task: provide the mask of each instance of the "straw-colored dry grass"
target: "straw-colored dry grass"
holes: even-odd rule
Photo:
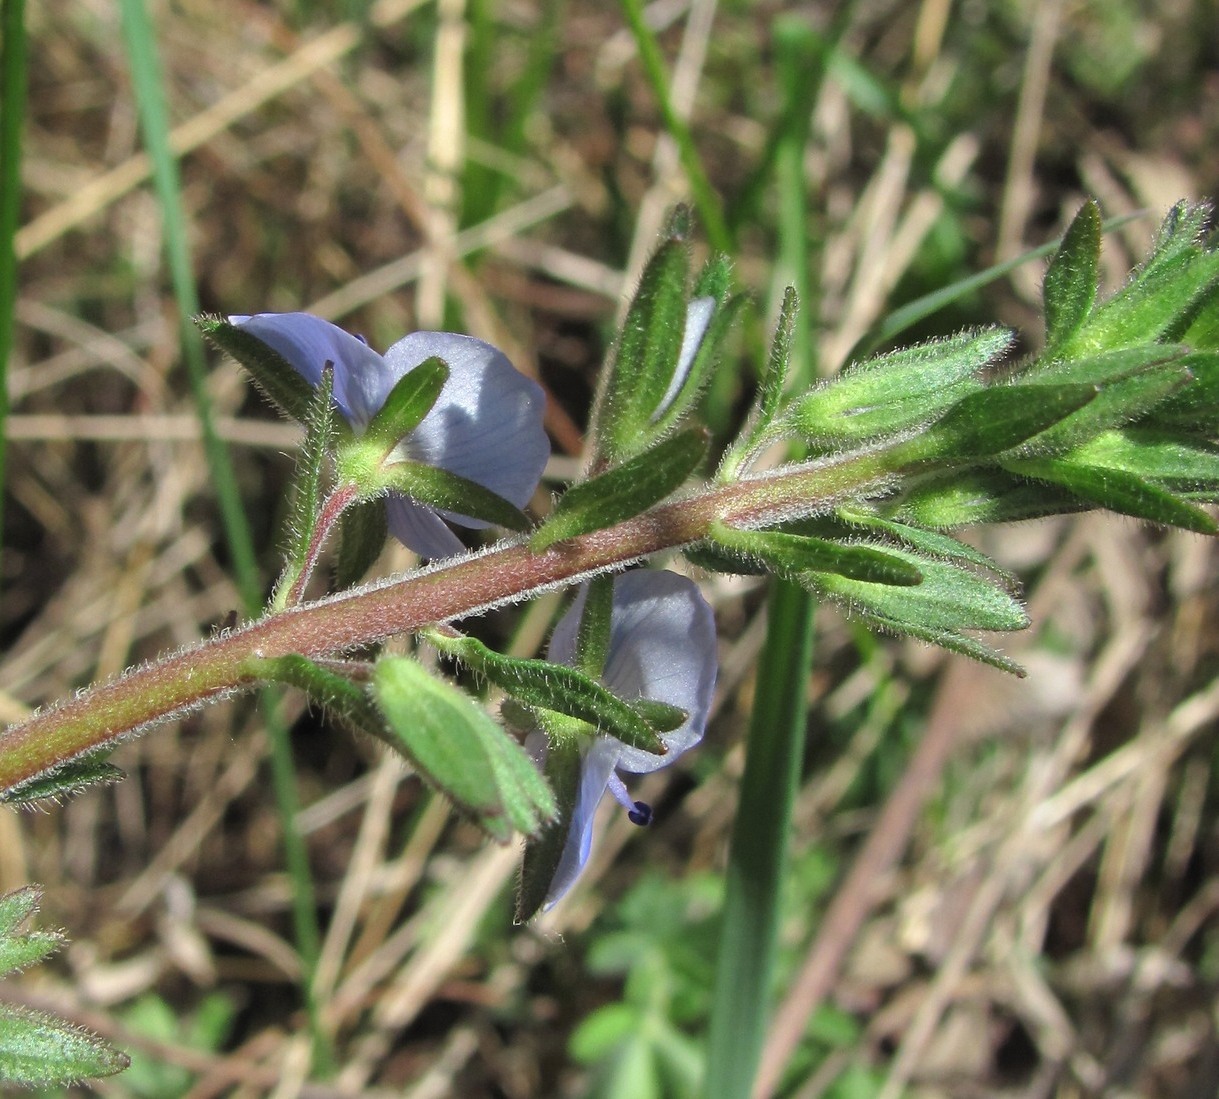
[[[1100,515],[978,533],[981,544],[1026,579],[1035,628],[1006,646],[1033,674],[1022,682],[902,643],[868,648],[828,611],[820,617],[808,780],[799,801],[797,859],[827,858],[838,886],[788,922],[785,988],[763,1072],[773,1085],[815,1006],[831,1002],[860,1022],[859,1036],[787,1078],[788,1093],[812,1099],[847,1066],[871,1066],[883,1096],[1207,1096],[1219,1091],[1219,881],[1215,762],[1219,597],[1211,543]],[[121,748],[127,781],[44,812],[0,815],[0,887],[45,883],[44,919],[72,936],[64,958],[4,993],[57,1004],[144,1058],[197,1072],[190,1095],[583,1095],[588,1081],[565,1051],[573,1025],[621,987],[582,968],[600,916],[647,867],[676,876],[722,863],[760,634],[755,583],[709,582],[724,632],[719,715],[702,762],[647,787],[668,818],[646,841],[616,819],[573,900],[535,928],[511,929],[508,900],[518,852],[488,846],[396,764],[287,702],[325,931],[321,988],[340,1068],[330,1084],[309,1084],[283,863],[258,711],[250,700],[215,707]],[[587,0],[562,5],[541,95],[518,151],[467,134],[466,111],[499,112],[527,68],[543,4],[486,4],[493,48],[463,71],[470,32],[461,0],[378,0],[364,32],[318,5],[300,30],[271,6],[231,3],[155,5],[204,305],[225,312],[312,308],[384,345],[407,329],[455,324],[499,344],[552,390],[557,472],[574,452],[608,328],[683,179],[615,8]],[[5,719],[214,629],[238,604],[187,393],[161,239],[111,4],[56,0],[30,7],[33,63],[4,560],[0,711]],[[861,64],[894,87],[919,129],[859,110],[835,79],[823,91],[805,164],[819,246],[821,357],[830,369],[891,302],[1044,242],[1090,192],[1114,215],[1204,195],[1218,177],[1212,13],[1204,2],[1141,16],[1138,4],[922,5],[860,4],[846,41]],[[774,108],[769,25],[782,6],[659,1],[650,8],[714,184],[732,197],[757,161]],[[273,534],[297,433],[269,413],[232,364],[216,360],[210,388],[233,451],[269,583],[275,569]],[[152,993],[185,1019],[218,989],[236,1013],[220,1049],[191,1046],[188,1027],[151,1036],[130,1007]],[[1023,326],[1035,343],[1038,270],[1031,265],[940,323],[945,328],[989,318]],[[773,316],[775,213],[767,196],[741,235],[740,279]],[[495,208],[464,224],[457,183],[469,161],[506,173]],[[1110,280],[1119,279],[1148,241],[1155,217],[1132,222],[1106,244]],[[547,600],[524,616],[514,644],[533,652],[555,606]],[[404,551],[388,551],[380,568],[406,567]],[[464,76],[488,92],[462,100]],[[97,1090],[132,1095],[122,1077]],[[821,22],[819,4],[791,8]]]

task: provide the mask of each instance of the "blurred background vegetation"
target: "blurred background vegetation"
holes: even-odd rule
[[[672,203],[691,198],[690,149],[705,180],[698,251],[727,248],[754,303],[709,401],[709,422],[725,433],[742,410],[783,286],[795,282],[807,304],[809,368],[830,373],[892,308],[1054,239],[1088,194],[1111,216],[1143,212],[1105,240],[1108,286],[1117,286],[1174,200],[1212,196],[1219,178],[1219,39],[1207,0],[824,3],[658,0],[644,8],[669,90],[665,107],[621,7],[593,0],[346,0],[338,4],[179,0],[149,4],[153,36],[123,31],[117,6],[95,0],[46,0],[27,11],[30,64],[2,564],[0,714],[5,720],[222,626],[244,601],[204,450],[187,365],[199,351],[179,324],[188,295],[166,256],[187,247],[201,309],[232,313],[310,308],[384,347],[412,328],[460,329],[497,343],[550,390],[555,480],[574,470],[594,378],[622,305]],[[768,1094],[837,1097],[1213,1096],[1219,1089],[1219,780],[1216,753],[1219,586],[1209,541],[1090,515],[971,534],[1026,585],[1034,628],[1002,644],[1032,674],[1022,682],[912,644],[875,639],[828,609],[818,613],[805,777],[799,795],[772,1038],[761,1069]],[[107,1095],[694,1096],[703,1055],[724,863],[762,630],[759,581],[703,578],[720,620],[722,664],[715,722],[701,751],[643,784],[659,822],[646,834],[613,817],[575,894],[535,927],[510,926],[516,850],[491,847],[392,761],[284,699],[320,924],[319,1003],[336,1070],[327,1083],[309,1082],[289,877],[268,776],[266,726],[253,699],[216,706],[121,748],[127,781],[44,812],[0,815],[0,887],[45,883],[43,920],[74,940],[63,956],[0,996],[60,1008],[134,1053],[136,1068],[96,1088]],[[278,568],[273,536],[297,438],[229,363],[209,355],[205,387],[243,499],[264,590]],[[962,296],[908,338],[1000,321],[1039,344],[1039,263]],[[180,158],[180,210],[157,199],[132,80],[156,51],[152,81]],[[550,598],[478,624],[488,637],[523,654],[538,650],[557,604]],[[382,571],[411,565],[402,549],[386,550]]]

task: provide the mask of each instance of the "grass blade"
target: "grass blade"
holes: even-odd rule
[[[2,0],[0,7],[0,97],[0,246],[0,534],[3,530],[3,496],[9,402],[8,393],[8,366],[13,344],[17,278],[17,260],[14,242],[18,224],[22,191],[20,180],[21,147],[27,84],[27,57],[24,18],[24,0]]]
[[[154,30],[143,0],[121,0],[122,27],[144,142],[153,165],[153,181],[162,213],[169,270],[178,307],[182,348],[212,481],[216,491],[236,581],[247,614],[257,614],[262,606],[262,591],[252,540],[227,447],[216,431],[206,378],[207,370],[202,339],[189,319],[201,312],[191,261],[186,214],[183,204],[177,161],[170,144],[167,103]],[[278,716],[278,694],[268,689],[261,694],[271,752],[272,777],[289,875],[293,883],[293,911],[296,942],[306,976],[306,999],[319,1060],[328,1058],[318,1011],[309,990],[320,949],[320,935],[307,849],[294,823],[299,806],[291,748],[285,726]]]

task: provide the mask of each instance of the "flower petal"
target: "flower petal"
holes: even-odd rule
[[[434,510],[396,493],[386,496],[386,515],[390,532],[410,549],[422,557],[433,559],[439,559],[465,553],[467,548]]]
[[[590,853],[595,813],[615,768],[622,745],[610,737],[597,737],[590,746],[581,763],[580,785],[573,808],[565,845],[542,910],[550,909],[572,886],[585,866]]]
[[[715,311],[716,299],[710,295],[691,300],[688,305],[683,338],[675,371],[662,401],[652,418],[657,420],[668,408],[678,394],[688,375],[706,334]]]
[[[250,316],[230,316],[228,322],[261,340],[281,356],[311,385],[318,386],[325,363],[332,362],[334,370],[334,401],[352,427],[362,428],[383,403],[394,381],[384,359],[361,340],[323,319],[303,312],[277,314],[267,313]]]
[[[625,700],[648,697],[685,709],[690,716],[682,726],[661,736],[669,750],[663,757],[621,744],[617,768],[634,773],[646,773],[667,765],[702,739],[709,714],[717,667],[714,614],[692,580],[667,571],[639,570],[615,577],[609,653],[602,678],[608,688]],[[574,662],[577,633],[587,587],[582,587],[574,603],[554,629],[547,655],[550,660],[568,665]]]
[[[485,486],[521,508],[534,493],[549,455],[549,443],[542,423],[545,401],[543,389],[514,368],[504,353],[482,341],[453,333],[414,332],[393,345],[386,354],[392,383],[433,355],[444,359],[451,373],[438,401],[406,443],[412,458],[450,471]],[[470,527],[487,527],[485,522],[454,514],[453,520]]]

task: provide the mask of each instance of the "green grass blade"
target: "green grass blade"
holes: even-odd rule
[[[770,1013],[771,988],[790,820],[802,763],[807,709],[805,684],[812,651],[812,597],[792,584],[776,582],[771,593],[767,641],[758,665],[756,697],[727,871],[725,906],[714,985],[704,1096],[708,1099],[749,1099]]]
[[[642,0],[623,0],[624,13],[636,43],[643,69],[657,99],[666,129],[677,144],[680,160],[690,187],[692,199],[713,249],[730,255],[734,252],[732,236],[725,219],[721,203],[703,167],[688,126],[676,111],[670,93],[662,55],[655,37],[644,21]]]
[[[142,0],[121,0],[122,27],[145,145],[152,161],[154,185],[162,212],[170,274],[179,312],[182,347],[213,484],[216,490],[236,580],[247,614],[256,614],[261,610],[262,592],[252,540],[227,447],[217,434],[206,382],[207,370],[202,340],[189,319],[201,312],[191,261],[188,230],[176,158],[170,146],[168,111],[153,24]],[[299,805],[289,736],[278,712],[278,694],[268,689],[261,694],[271,753],[272,777],[289,875],[293,883],[295,936],[306,976],[306,999],[321,1068],[328,1057],[319,1014],[309,991],[321,944],[307,847],[294,826]]]
[[[27,57],[24,18],[24,0],[3,0],[0,4],[0,93],[0,240],[0,535],[3,530],[3,490],[5,482],[8,400],[8,366],[13,344],[17,279],[17,261],[14,244],[19,219],[22,190],[20,180],[21,146],[27,86]]]
[[[806,683],[812,652],[813,597],[790,583],[774,581],[770,595],[767,641],[758,665],[757,690],[727,870],[725,906],[713,992],[704,1095],[709,1099],[749,1099],[768,1024],[791,815],[802,766],[807,714]],[[790,378],[797,388],[810,385],[815,376],[812,324],[814,288],[810,281],[808,198],[803,169],[803,153],[808,134],[808,124],[789,126],[775,156],[781,260],[786,275],[795,281],[804,306],[794,319]],[[801,68],[818,64],[815,41],[790,22],[776,28],[776,44],[781,51],[783,94],[788,102],[806,102],[814,95],[821,75],[810,82]]]

